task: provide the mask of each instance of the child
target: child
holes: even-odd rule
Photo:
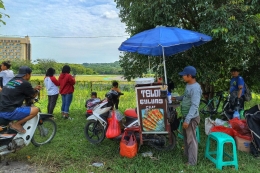
[[[92,110],[97,104],[98,103],[101,101],[98,97],[97,99],[97,94],[96,92],[92,92],[91,94],[91,98],[86,101],[85,106],[87,109],[86,114],[86,118],[90,116],[91,114],[92,116]]]
[[[113,81],[111,90],[113,90],[119,93],[120,95],[121,92],[119,88],[118,87],[118,82],[117,81]],[[114,105],[115,103],[115,108],[118,109],[119,101],[119,95],[117,99],[116,98]]]
[[[187,84],[185,90],[184,95],[183,95],[179,97],[173,97],[172,100],[177,100],[182,101],[181,106],[181,111],[184,117],[183,127],[184,145],[184,155],[188,157],[188,163],[185,164],[188,166],[192,166],[197,164],[198,147],[198,143],[196,139],[196,128],[200,122],[200,118],[198,109],[200,102],[202,92],[201,89],[200,85],[197,83],[195,78],[196,74],[196,69],[192,66],[186,66],[183,71],[179,73]]]

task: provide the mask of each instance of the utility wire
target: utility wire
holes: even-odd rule
[[[111,37],[109,38],[114,37],[129,37],[129,35],[125,35],[111,36],[30,36],[26,35],[29,37],[33,37],[44,38],[102,38]],[[24,37],[26,36],[16,35],[4,35],[0,34],[0,36],[9,37]]]

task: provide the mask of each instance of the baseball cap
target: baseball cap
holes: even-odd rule
[[[26,75],[26,74],[30,74],[32,72],[31,68],[30,68],[27,66],[21,66],[19,69],[19,71],[17,75],[14,77],[22,77]]]
[[[196,76],[196,69],[192,66],[186,66],[182,72],[179,72],[179,75],[183,76],[186,75]]]

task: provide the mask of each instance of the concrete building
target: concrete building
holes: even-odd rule
[[[31,47],[30,40],[28,36],[24,37],[26,38],[12,37],[0,37],[0,59],[7,59],[11,60],[12,59],[31,60]]]

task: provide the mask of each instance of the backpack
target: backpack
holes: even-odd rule
[[[250,90],[248,86],[245,82],[244,80],[245,94],[244,92],[245,100],[245,101],[249,101],[252,100],[252,95]],[[239,79],[236,79],[237,84],[239,82],[237,80]]]
[[[246,83],[244,83],[245,91],[244,95],[245,97],[245,101],[249,101],[252,100],[252,95],[250,90]]]

